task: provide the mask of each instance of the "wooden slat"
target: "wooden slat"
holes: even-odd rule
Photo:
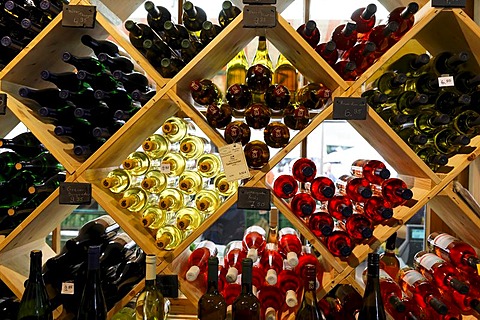
[[[394,9],[398,7],[404,7],[409,4],[407,3],[413,2],[410,0],[378,0],[378,2],[384,6],[388,11],[392,11]],[[422,6],[428,3],[430,1],[426,0],[417,0],[414,2],[416,2],[421,6]]]
[[[102,14],[109,17],[109,18],[114,25],[118,21],[122,22],[126,20],[139,6],[143,4],[144,0],[122,0],[118,1],[112,0],[83,0],[82,3],[85,4],[89,4],[97,6],[97,10]],[[146,17],[146,11],[145,14]]]

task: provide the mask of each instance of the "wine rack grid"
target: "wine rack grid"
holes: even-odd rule
[[[417,24],[356,82],[345,82],[315,53],[283,18],[279,15],[277,27],[264,30],[242,29],[242,14],[173,79],[163,79],[128,41],[126,35],[106,17],[110,10],[123,20],[144,1],[126,1],[120,5],[111,1],[101,1],[108,9],[104,15],[101,10],[96,18],[97,26],[93,29],[71,29],[61,28],[61,14],[31,42],[0,74],[0,90],[9,93],[8,109],[14,114],[6,117],[9,128],[19,121],[24,122],[27,126],[67,169],[71,176],[66,180],[93,183],[93,196],[147,253],[157,253],[159,257],[157,271],[172,272],[172,266],[188,256],[188,245],[205,230],[236,201],[236,194],[228,199],[204,224],[185,240],[179,248],[170,252],[160,252],[153,244],[152,235],[137,222],[135,215],[118,208],[114,197],[98,185],[99,180],[124,157],[138,146],[144,138],[157,129],[165,119],[180,110],[193,119],[218,147],[226,144],[218,132],[207,125],[202,115],[194,108],[187,89],[190,80],[208,77],[223,66],[255,36],[264,35],[311,81],[322,82],[334,90],[333,96],[357,96],[364,84],[377,77],[394,58],[405,52],[426,52],[437,53],[446,48],[437,37],[440,29],[443,37],[455,33],[454,42],[448,46],[459,50],[469,46],[477,61],[474,71],[478,71],[480,46],[477,40],[480,36],[479,27],[460,9],[432,9],[427,3],[416,16]],[[17,98],[18,87],[24,85],[40,88],[47,86],[46,82],[41,82],[38,75],[45,66],[35,63],[38,56],[49,56],[71,48],[75,54],[89,54],[79,50],[79,36],[86,33],[101,39],[110,35],[157,84],[157,95],[93,155],[83,163],[74,160],[65,150],[65,144],[49,136],[49,128],[35,118]],[[450,208],[460,208],[470,223],[480,226],[478,219],[451,191],[443,189],[479,155],[478,150],[466,155],[457,155],[450,160],[455,169],[445,175],[437,175],[430,170],[383,121],[375,112],[371,111],[366,121],[351,121],[351,123],[395,168],[413,189],[417,203],[411,208],[396,208],[394,216],[399,222],[377,227],[374,233],[375,243],[357,246],[349,259],[343,260],[332,257],[325,248],[290,210],[283,200],[273,197],[273,202],[315,247],[319,251],[329,267],[324,278],[321,296],[349,276],[354,268],[374,248],[386,239],[422,206],[428,202],[439,212],[448,212]],[[44,237],[73,210],[74,206],[60,206],[56,200],[58,196],[58,189],[0,244],[0,278],[8,283],[17,295],[21,295],[29,257],[13,254],[17,252],[27,252],[38,244],[47,251],[46,258],[54,254],[44,242]],[[331,116],[333,109],[330,105],[314,118],[309,126],[303,130],[261,170],[252,170],[252,178],[245,186],[265,186],[262,179],[282,158],[305,138],[319,124]],[[195,304],[201,294],[180,277],[180,284],[190,301]],[[141,281],[114,309],[118,309],[144,287]],[[48,67],[56,71],[67,71],[68,65],[54,60]],[[478,146],[480,141],[477,136],[470,145]],[[458,234],[461,238],[465,231],[458,225]],[[82,0],[80,4],[95,3]],[[473,237],[474,231],[465,238]],[[63,68],[57,70],[59,63]]]

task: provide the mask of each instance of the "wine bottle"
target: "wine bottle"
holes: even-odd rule
[[[250,140],[251,131],[248,125],[242,121],[237,120],[231,122],[226,126],[224,134],[225,140],[228,144],[239,142],[241,142],[244,147]]]
[[[31,185],[42,181],[44,179],[40,177],[27,170],[23,170],[25,171],[20,171],[11,179],[4,183],[0,184],[0,207],[4,207],[7,208],[15,206],[20,205],[29,194],[28,189]]]
[[[335,43],[338,50],[342,50],[344,51],[349,49],[354,46],[357,41],[357,29],[356,31],[357,26],[355,22],[346,22],[348,23],[338,25],[332,33],[331,40]]]
[[[105,53],[113,57],[116,57],[120,55],[118,46],[113,42],[108,40],[102,40],[94,38],[88,34],[84,34],[81,38],[81,42],[86,46],[90,47],[94,52],[97,57],[101,53]]]
[[[278,233],[278,239],[279,253],[285,258],[288,265],[295,268],[298,264],[298,257],[302,251],[302,245],[298,234],[295,229],[289,227],[285,227],[280,229]]]
[[[63,166],[58,162],[50,152],[46,151],[27,161],[28,160],[24,160],[20,161],[15,164],[15,168],[18,170],[27,170],[37,175],[42,176],[51,176],[54,174],[65,170]]]
[[[329,213],[321,211],[317,211],[309,216],[307,222],[308,220],[308,225],[309,229],[313,232],[313,234],[319,238],[322,237],[326,237],[331,235],[333,231],[334,227],[334,221],[332,217]]]
[[[389,202],[386,201],[382,196],[375,195],[370,198],[366,200],[363,204],[357,202],[354,209],[359,213],[363,214],[371,220],[375,224],[385,222],[393,216],[393,210]]]
[[[212,178],[218,175],[221,169],[222,165],[219,156],[214,154],[204,154],[197,159],[197,166],[196,168],[198,172],[202,177],[207,178]]]
[[[367,6],[359,8],[354,11],[351,16],[350,19],[355,22],[357,27],[356,29],[357,33],[362,34],[367,33],[374,27],[376,19],[375,15],[377,8],[375,4],[372,3]]]
[[[156,230],[165,225],[171,222],[175,215],[174,211],[166,211],[162,210],[156,205],[149,205],[142,213],[142,217],[141,222],[144,227]]]
[[[107,177],[102,180],[102,187],[109,189],[113,193],[120,193],[125,191],[130,188],[131,185],[134,184],[135,179],[133,178],[127,170],[117,168],[108,173]]]
[[[360,159],[353,162],[351,168],[351,173],[353,176],[365,178],[368,182],[376,184],[380,184],[386,179],[390,178],[390,171],[386,167],[384,163],[378,160],[372,160]]]
[[[143,152],[135,151],[130,154],[127,157],[123,162],[122,165],[131,175],[138,176],[144,175],[149,169],[151,165],[151,162],[148,156]]]
[[[356,67],[354,72],[359,76],[369,68],[374,62],[375,58],[376,44],[370,41],[367,41],[358,43],[350,49],[343,54],[342,60],[348,60],[354,63]],[[345,64],[344,68],[348,67]]]
[[[441,296],[436,287],[430,282],[419,272],[408,267],[403,267],[399,273],[399,283],[405,293],[410,297],[423,309],[431,309],[434,316],[439,317],[448,313],[449,309],[447,305],[441,300]]]
[[[106,244],[100,257],[99,260],[102,271],[102,276],[106,275],[106,270],[110,267],[115,266],[123,262],[132,255],[134,254],[134,248],[136,245],[134,241],[125,233],[118,233],[115,237]]]
[[[183,5],[183,14],[182,18],[183,24],[188,31],[193,34],[199,37],[199,32],[201,31],[203,22],[205,22],[207,18],[205,11],[199,7],[193,5],[191,1],[186,1]]]
[[[357,71],[355,62],[351,61],[341,60],[342,61],[338,61],[334,66],[333,64],[333,69],[341,76],[343,80],[348,81],[355,81],[361,73]]]
[[[259,320],[261,316],[260,309],[260,303],[257,297],[253,294],[252,289],[252,267],[253,263],[252,259],[246,258],[242,260],[242,290],[239,296],[235,300],[232,305],[232,320],[239,320],[244,319]]]
[[[290,93],[287,87],[280,84],[275,84],[268,87],[265,93],[265,102],[266,106],[276,112],[284,110],[289,104],[290,100]]]
[[[397,96],[404,91],[404,84],[406,83],[407,79],[406,75],[402,73],[390,72],[386,72],[379,77],[374,83],[374,87],[376,87],[378,91],[389,96],[389,97],[393,97]]]
[[[171,117],[166,120],[162,126],[162,131],[164,136],[171,142],[177,142],[184,138],[187,133],[194,133],[194,130],[191,129],[186,121],[181,118],[175,117]]]
[[[60,183],[65,181],[66,177],[66,175],[64,172],[60,172],[53,175],[52,176],[41,183],[36,183],[28,188],[28,193],[31,194],[47,193],[49,194],[53,192],[59,187]]]
[[[319,42],[320,38],[320,32],[317,27],[316,23],[314,20],[310,20],[306,22],[308,23],[303,24],[299,27],[296,29],[297,33],[301,35],[302,38],[313,48],[315,48]]]
[[[348,257],[351,253],[354,246],[352,239],[348,235],[345,231],[339,230],[334,230],[331,235],[325,238],[325,242],[328,249],[334,256],[339,257]]]
[[[342,220],[352,215],[353,213],[353,206],[351,201],[348,197],[340,195],[335,195],[330,199],[328,200],[327,205],[327,209],[330,215],[335,218],[339,220]]]
[[[428,253],[425,251],[420,251],[415,254],[414,258],[414,262],[418,270],[429,280],[436,284],[440,289],[451,293],[454,290],[461,294],[467,294],[471,288],[467,284],[459,279],[458,272],[452,264],[432,253]]]
[[[305,267],[304,280],[304,290],[302,302],[299,309],[296,314],[295,319],[298,320],[303,320],[307,319],[316,320],[327,320],[323,312],[319,307],[317,303],[316,292],[316,273],[317,271],[315,265],[308,265]]]
[[[32,319],[53,320],[53,315],[42,275],[42,252],[39,250],[33,250],[30,254],[30,268],[28,281],[20,303],[17,319],[21,320]]]
[[[208,320],[215,319],[222,320],[226,319],[226,314],[227,304],[225,298],[220,294],[218,286],[218,264],[219,262],[217,257],[211,256],[208,260],[208,272],[207,283],[208,285],[207,290],[200,298],[198,304],[198,320]]]
[[[97,56],[98,60],[108,67],[108,68],[112,74],[117,70],[119,70],[126,74],[130,74],[130,73],[134,72],[135,67],[133,63],[129,58],[122,56],[110,56],[109,54],[105,53],[99,53]],[[117,79],[120,80],[120,81],[125,79]]]
[[[283,113],[284,117],[283,120],[286,126],[293,130],[302,130],[308,125],[310,121],[310,117],[309,112],[307,107],[302,104],[297,104],[295,105],[291,104],[284,109]]]
[[[248,251],[247,252],[247,258],[251,259],[255,261],[260,257],[265,249],[266,245],[266,232],[262,227],[254,225],[247,228],[244,233],[242,242],[244,250]]]
[[[174,152],[168,152],[163,158],[161,163],[164,167],[163,171],[167,176],[172,177],[177,177],[182,174],[186,170],[195,168],[195,162],[190,160],[188,162],[180,153]]]
[[[270,158],[270,153],[267,145],[263,141],[255,140],[247,143],[244,148],[244,151],[248,167],[255,169],[260,168],[267,164]]]
[[[143,92],[147,92],[150,88],[149,86],[149,82],[145,75],[139,72],[134,71],[129,73],[126,73],[119,69],[117,69],[112,72],[113,77],[120,82],[121,82],[126,92],[130,93],[135,90],[139,90]]]
[[[196,208],[205,215],[208,216],[217,210],[220,205],[221,205],[221,201],[218,193],[214,190],[203,189],[196,194],[194,200]]]
[[[298,190],[298,182],[290,175],[279,175],[275,180],[273,186],[273,191],[275,195],[281,198],[286,199],[292,198],[297,192]]]
[[[176,224],[177,228],[184,232],[188,233],[198,228],[205,218],[205,216],[197,209],[193,207],[183,207],[176,212]]]
[[[333,66],[336,62],[338,59],[338,52],[336,48],[336,45],[334,41],[327,41],[329,42],[322,43],[318,45],[315,49],[315,50],[329,65]]]
[[[204,47],[206,46],[221,32],[222,28],[218,25],[214,24],[211,22],[207,20],[207,21],[203,22],[202,26],[202,30],[201,30],[199,39]]]
[[[224,1],[222,4],[222,9],[219,14],[218,19],[219,23],[222,28],[224,28],[229,24],[239,15],[240,15],[241,11],[238,7],[234,6],[231,1]]]
[[[233,84],[241,84],[245,83],[246,76],[249,66],[244,49],[242,49],[233,59],[229,61],[226,67],[226,89],[230,88]]]
[[[88,267],[85,284],[82,295],[78,312],[77,319],[82,320],[93,319],[95,320],[106,319],[107,315],[107,308],[104,295],[101,284],[100,265],[99,259],[101,250],[101,246],[90,246],[88,250]]]
[[[278,275],[278,282],[277,286],[285,293],[285,302],[288,307],[292,308],[298,305],[298,299],[297,294],[301,292],[302,288],[302,280],[296,272],[290,268],[284,268]]]
[[[297,102],[303,105],[309,109],[321,109],[329,103],[331,99],[331,90],[321,83],[310,83],[305,86],[299,89],[297,93]]]
[[[273,81],[275,84],[282,85],[286,87],[290,93],[290,100],[293,101],[296,93],[298,89],[299,77],[297,69],[293,65],[282,53],[278,57],[273,76]]]
[[[252,94],[250,90],[245,84],[236,83],[228,87],[226,94],[226,99],[229,105],[234,109],[238,111],[242,111],[248,107],[252,102]]]
[[[185,170],[179,177],[179,180],[178,185],[179,189],[186,194],[191,195],[193,195],[199,192],[205,187],[205,182],[204,184],[203,177],[196,171]]]
[[[469,137],[473,137],[477,135],[480,131],[480,114],[472,110],[466,110],[456,115],[456,116],[453,120],[453,126],[455,130],[462,134],[466,135]]]
[[[326,201],[334,196],[335,192],[335,185],[332,180],[327,177],[322,176],[318,177],[317,177],[311,181],[310,190],[311,194],[313,198],[319,201]]]
[[[451,120],[449,116],[432,109],[426,109],[421,111],[413,118],[413,124],[417,130],[422,133],[429,135],[440,127],[444,127],[445,125],[449,124]],[[406,126],[411,125],[412,123],[407,123],[403,125]]]
[[[290,207],[293,213],[301,218],[306,218],[314,212],[316,208],[316,201],[309,193],[301,192],[294,195],[290,203]]]
[[[228,197],[232,195],[237,191],[238,187],[238,181],[228,181],[225,175],[225,173],[220,173],[214,180],[214,185],[215,189],[221,196]]]
[[[190,62],[203,48],[204,46],[200,41],[196,40],[183,39],[181,43],[181,54],[182,60],[186,63]]]
[[[158,34],[157,36],[151,27],[145,24],[141,23],[137,23],[131,20],[127,20],[124,24],[125,28],[129,33],[129,39],[131,43],[140,53],[145,54],[145,50],[143,46],[143,42],[147,39],[153,40],[155,39],[159,39]]]
[[[210,258],[216,257],[218,251],[216,247],[215,243],[208,240],[203,240],[197,244],[194,251],[190,255],[187,262],[187,267],[188,269],[185,275],[186,279],[191,282],[195,281],[201,273],[205,273],[207,270],[207,266],[210,267]],[[218,270],[214,276],[218,278]],[[216,265],[218,269],[218,259]]]
[[[411,29],[414,23],[414,15],[419,9],[419,5],[415,2],[411,2],[405,7],[398,7],[390,12],[387,18],[388,23],[393,21],[397,22],[399,26],[396,32],[395,31],[394,39],[397,41],[406,33]]]
[[[82,57],[76,56],[69,52],[64,52],[62,55],[62,61],[72,65],[78,70],[84,70],[91,73],[95,74],[105,72],[107,72],[106,67],[96,58],[89,56]]]
[[[459,72],[455,75],[454,80],[455,89],[464,94],[471,94],[476,91],[476,89],[480,83],[480,76],[476,74],[469,71],[461,71],[463,72]]]
[[[136,315],[136,319],[140,320],[155,319],[164,319],[164,308],[165,303],[163,295],[157,286],[156,281],[156,256],[149,254],[146,257],[146,268],[145,287],[138,297],[135,305]]]
[[[152,194],[148,194],[146,191],[139,187],[131,187],[123,193],[122,198],[118,202],[120,207],[129,211],[133,212],[137,212],[141,211],[148,205],[152,203],[156,200],[156,196]]]
[[[379,271],[379,255],[375,253],[369,253],[368,258],[368,272],[365,293],[364,293],[362,306],[359,314],[358,319],[364,320],[377,319],[387,319],[385,311],[380,288]]]
[[[177,211],[183,207],[185,203],[184,198],[185,200],[185,195],[179,190],[175,188],[172,187],[164,189],[158,196],[159,202],[159,207],[163,210],[173,211]]]
[[[189,135],[180,140],[180,154],[187,159],[198,159],[201,155],[205,153],[209,153],[211,145],[206,139],[198,136]]]
[[[376,48],[373,54],[374,58],[378,58],[381,56],[391,47],[397,42],[394,39],[395,35],[395,31],[398,30],[399,25],[396,21],[392,21],[385,24],[376,26],[372,29],[368,35],[368,41],[374,43]]]
[[[109,73],[104,73],[94,74],[89,72],[85,70],[77,70],[77,78],[82,81],[87,83],[95,90],[100,90],[111,91],[116,89],[119,85],[116,79]],[[82,107],[82,103],[87,108],[91,106],[89,103],[82,102],[79,106],[79,104],[74,104],[78,107]],[[65,99],[70,99],[70,97],[65,97]],[[94,105],[96,104],[91,103]]]
[[[144,5],[145,10],[148,12],[147,17],[147,22],[150,27],[156,32],[160,34],[164,29],[164,23],[167,21],[171,21],[171,14],[168,9],[162,6],[157,6],[151,1],[146,1]]]
[[[401,128],[397,133],[410,147],[413,147],[422,146],[426,144],[428,140],[428,138],[425,134],[419,133],[414,126],[406,126],[405,128]]]
[[[396,178],[390,178],[382,182],[381,188],[381,192],[385,200],[387,201],[394,207],[401,205],[412,198],[413,194],[412,190],[408,189],[407,185],[403,180]]]
[[[185,234],[175,226],[167,224],[157,230],[156,237],[156,243],[157,247],[161,250],[165,250],[169,251],[174,249],[183,241]]]
[[[311,160],[306,158],[301,158],[297,160],[293,163],[292,170],[293,177],[297,180],[301,182],[310,182],[314,180],[316,173],[316,167],[315,163]]]
[[[147,39],[143,41],[143,48],[145,51],[145,56],[155,69],[161,73],[163,59],[179,59],[178,54],[169,47],[167,43],[160,39],[150,40],[152,39]]]
[[[277,244],[273,243],[267,243],[264,251],[259,261],[260,266],[265,269],[264,272],[266,275],[265,279],[268,284],[274,286],[277,282],[277,277],[278,273],[280,273],[283,268],[283,256],[279,253]]]
[[[337,220],[337,223],[342,230],[345,230],[351,239],[356,242],[361,242],[372,237],[373,235],[373,231],[372,222],[365,216],[361,214],[352,214],[351,216],[343,220]]]
[[[211,127],[221,129],[225,128],[232,120],[232,116],[233,112],[229,104],[223,103],[218,106],[214,104],[208,106],[206,114],[207,121]]]
[[[266,90],[271,84],[273,78],[273,74],[271,70],[263,64],[259,63],[251,66],[248,69],[245,77],[245,81],[247,85],[251,90],[254,96],[257,95],[257,97],[265,92]]]
[[[277,312],[280,313],[285,301],[284,293],[277,286],[269,285],[263,285],[258,293],[258,298],[260,302],[262,319],[269,320],[273,320],[277,319]]]
[[[470,57],[469,53],[464,51],[456,53],[446,51],[440,53],[434,57],[431,63],[431,71],[435,73],[438,76],[449,74],[453,75],[458,73],[460,67],[461,67],[468,61]]]
[[[171,147],[170,141],[162,135],[158,134],[153,134],[145,139],[143,143],[142,142],[142,147],[146,155],[151,159],[157,159],[162,158],[170,151]]]
[[[320,263],[316,255],[314,254],[310,245],[304,245],[302,248],[302,252],[299,257],[299,261],[298,265],[294,269],[300,278],[304,278],[306,274],[306,270],[309,265],[315,266],[316,270],[316,277],[319,282],[321,282],[323,278],[324,272],[323,268]],[[319,288],[319,283],[317,283],[316,288]]]
[[[381,111],[385,108],[385,105],[384,105],[387,101],[389,97],[386,95],[377,90],[372,89],[364,91],[361,95],[361,97],[365,97],[367,101],[367,104],[374,109],[377,113]]]
[[[37,105],[48,107],[59,106],[63,106],[64,102],[59,96],[59,89],[55,88],[35,89],[27,87],[21,87],[18,92],[21,98],[25,98],[24,101],[27,100],[27,104],[30,108],[35,107],[35,105],[32,105],[32,102],[36,102]]]
[[[359,202],[363,202],[372,196],[372,191],[370,187],[370,183],[367,179],[363,178],[357,178],[353,176],[343,175],[336,180],[336,186],[339,193],[348,196],[352,201]]]
[[[234,283],[237,279],[238,275],[242,273],[242,262],[246,257],[246,253],[243,249],[243,245],[242,241],[236,241],[236,240],[228,243],[225,248],[224,255],[224,265],[227,269],[226,278],[227,283]]]
[[[280,122],[271,122],[265,127],[264,132],[264,140],[267,145],[273,148],[281,148],[285,147],[288,143],[290,139],[290,134],[289,130],[287,126]]]
[[[448,157],[444,154],[439,153],[436,149],[431,146],[425,146],[415,150],[415,152],[419,157],[421,159],[434,171],[435,171],[440,167],[446,165],[448,162]]]
[[[397,233],[395,232],[388,238],[385,244],[385,251],[380,256],[380,266],[391,278],[396,280],[398,279],[398,275],[400,268],[400,263],[397,257],[395,252],[396,242]]]
[[[266,128],[270,121],[271,113],[268,107],[263,103],[253,103],[246,109],[245,114],[245,120],[249,127],[256,129]]]
[[[408,115],[415,115],[421,111],[422,111],[431,107],[428,105],[429,99],[426,94],[420,94],[413,91],[409,91],[407,90],[402,93],[397,97],[395,106],[399,113],[402,113]]]
[[[430,139],[437,151],[447,155],[456,153],[462,146],[467,146],[470,142],[470,138],[467,136],[459,133],[454,130],[447,127],[448,128],[439,128],[439,130],[433,133],[433,138]]]
[[[425,66],[429,65],[430,60],[430,56],[426,53],[422,54],[409,53],[405,54],[391,64],[388,69],[391,71],[394,71],[398,73],[403,73],[407,75],[407,77],[417,77],[425,73]]]
[[[67,72],[57,73],[51,72],[47,70],[42,70],[40,74],[42,80],[48,81],[56,85],[60,89],[64,89],[74,91],[80,91],[82,86],[88,86],[88,83],[82,83],[77,77],[76,72]]]
[[[157,69],[164,78],[173,78],[176,74],[180,72],[185,65],[186,65],[184,61],[178,58],[172,58],[163,58],[161,61],[161,65],[159,69],[157,67]]]
[[[206,106],[214,104],[220,103],[222,99],[222,95],[218,87],[211,80],[207,79],[202,79],[200,80],[195,80],[191,82],[190,87],[191,94],[194,101],[200,105]]]

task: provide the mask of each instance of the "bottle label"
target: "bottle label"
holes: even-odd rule
[[[61,294],[65,294],[72,295],[74,294],[74,283],[73,281],[71,282],[63,282],[62,285],[61,290]]]
[[[379,269],[379,276],[380,280],[392,280],[392,277],[383,269]]]
[[[105,226],[110,226],[116,224],[115,220],[111,217],[108,215],[104,215],[102,216],[97,219],[99,222],[102,221],[107,225]]]
[[[232,143],[219,148],[219,153],[221,158],[225,173],[226,179],[228,182],[232,182],[244,179],[250,178],[250,174],[243,149],[240,143]]]
[[[414,286],[416,282],[421,281],[427,281],[427,279],[419,272],[414,270],[410,270],[405,273],[402,278],[404,282],[405,282],[411,286]]]
[[[442,263],[446,261],[442,259],[434,254],[430,253],[426,253],[418,259],[419,264],[429,270],[431,270],[433,266],[434,265],[438,263]]]
[[[457,240],[456,238],[448,234],[444,233],[437,236],[433,241],[434,245],[446,251],[447,251],[448,246],[453,242]]]
[[[129,243],[133,241],[128,234],[124,233],[119,233],[121,234],[117,234],[116,238],[118,243],[118,239],[119,240],[125,243],[125,244]]]

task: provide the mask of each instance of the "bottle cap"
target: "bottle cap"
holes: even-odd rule
[[[173,202],[171,198],[170,197],[166,197],[162,199],[161,199],[159,203],[160,208],[165,210],[169,208],[169,207],[173,205]]]
[[[350,206],[342,204],[339,211],[344,217],[348,217],[352,215],[353,213],[353,208]]]
[[[217,186],[218,190],[225,193],[226,192],[230,189],[230,186],[228,182],[224,181],[220,182]]]
[[[128,159],[124,160],[122,164],[125,169],[130,170],[136,167],[136,161],[132,159]]]
[[[142,188],[147,189],[147,190],[155,186],[156,182],[155,179],[151,178],[145,178],[142,182],[141,184]]]
[[[391,174],[389,170],[386,168],[381,168],[380,170],[379,168],[377,172],[376,170],[377,175],[381,178],[383,179],[387,179],[389,178]]]
[[[268,307],[265,312],[265,320],[276,320],[276,310],[274,308],[270,307]]]
[[[209,172],[211,170],[212,166],[209,162],[203,161],[203,163],[202,161],[198,167],[199,171],[202,172]]]
[[[371,228],[367,227],[365,227],[361,232],[363,238],[367,239],[372,237],[373,233],[373,230]]]
[[[162,131],[167,134],[173,133],[174,129],[174,126],[169,123],[164,123],[162,127]]]
[[[405,199],[403,200],[408,200],[412,199],[413,195],[413,194],[412,190],[408,189],[403,189],[401,193],[401,198]]]
[[[329,186],[324,186],[321,191],[324,197],[329,198],[333,197],[334,193],[335,193],[335,189]]]
[[[125,209],[130,207],[131,206],[135,204],[135,198],[132,196],[128,196],[130,197],[125,197],[120,199],[119,202],[120,207]]]
[[[35,186],[30,186],[28,189],[28,193],[30,194],[34,194],[36,190]]]
[[[191,266],[188,271],[187,270],[186,277],[187,281],[194,281],[198,278],[198,274],[199,276],[201,270],[200,269],[198,266]]]
[[[268,284],[271,285],[275,285],[277,282],[277,274],[275,270],[273,269],[269,269],[265,278]]]
[[[383,219],[390,219],[393,215],[393,209],[391,208],[387,208],[382,206],[382,207],[379,208],[378,211]]]
[[[360,192],[361,196],[364,198],[370,198],[372,195],[373,194],[371,189],[366,187],[364,187]]]
[[[448,309],[447,305],[437,298],[434,297],[430,299],[429,303],[432,308],[438,313],[441,315],[444,315],[448,313]]]
[[[238,270],[234,267],[230,267],[227,272],[226,277],[226,281],[230,283],[232,283],[236,281],[238,276]]]
[[[72,58],[72,54],[69,52],[64,52],[62,55],[62,60],[66,62],[67,62]]]
[[[340,248],[340,254],[344,257],[346,257],[350,255],[352,251],[351,247],[347,245],[345,245]]]
[[[161,236],[157,238],[156,243],[157,247],[160,249],[165,249],[171,241],[170,237],[168,235],[164,234],[161,235]]]
[[[248,250],[247,257],[247,258],[253,260],[251,261],[256,261],[258,258],[258,250],[255,248],[251,248]]]
[[[143,147],[144,151],[152,151],[156,149],[158,148],[156,147],[158,147],[156,143],[152,141],[144,141],[143,145],[142,143],[142,149]]]
[[[184,179],[179,181],[179,188],[183,191],[187,191],[193,187],[193,182],[189,179]]]
[[[432,163],[435,164],[440,165],[442,166],[447,164],[448,162],[448,157],[446,155],[438,154],[440,155],[435,155],[431,160]]]
[[[156,255],[152,254],[148,254],[147,256],[146,254],[146,260],[145,260],[147,264],[156,264]]]
[[[331,226],[327,225],[323,225],[320,229],[321,232],[323,236],[330,236],[332,234],[333,230],[333,228]]]
[[[118,185],[118,179],[116,179],[112,177],[107,177],[102,180],[102,186],[105,188],[111,188],[117,185]]]
[[[392,305],[397,312],[401,313],[405,312],[406,308],[405,304],[400,298],[395,295],[391,295],[389,299],[390,304]]]
[[[199,211],[206,211],[210,205],[209,201],[207,199],[203,198],[197,201],[196,202],[196,207],[197,207]]]
[[[282,191],[284,194],[289,196],[292,195],[293,191],[294,191],[294,187],[293,185],[289,183],[284,183],[282,187]]]
[[[181,230],[186,230],[190,224],[191,222],[191,220],[186,218],[187,217],[181,217],[177,222],[177,227]]]
[[[22,163],[16,163],[15,166],[16,171],[17,170],[21,170],[23,166]]]
[[[287,255],[287,263],[292,267],[293,267],[297,266],[299,262],[297,254],[294,252],[288,252]]]
[[[368,265],[379,265],[380,257],[381,256],[377,253],[369,253],[368,256]]]
[[[145,215],[142,219],[141,221],[143,226],[146,227],[150,226],[154,221],[153,215],[151,214],[147,215]]]
[[[296,292],[292,290],[288,290],[286,294],[286,299],[285,299],[287,306],[291,307],[291,308],[296,306],[298,304],[298,300],[297,297]]]

